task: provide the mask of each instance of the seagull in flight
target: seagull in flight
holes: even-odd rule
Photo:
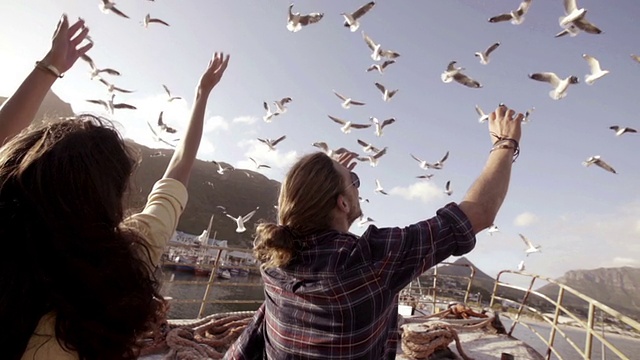
[[[108,93],[113,93],[114,91],[118,91],[124,93],[132,93],[133,91],[120,88],[115,86],[104,79],[100,77],[99,81],[105,85],[106,86],[107,86]]]
[[[359,227],[363,227],[367,224],[370,223],[375,222],[375,220],[369,217],[364,218],[364,216],[361,216],[359,221],[358,224]]]
[[[444,193],[449,196],[451,196],[453,192],[450,185],[450,180],[446,182]]]
[[[159,142],[165,143],[167,145],[174,148],[177,146],[175,145],[159,136],[159,135],[151,124],[147,121],[148,126],[152,133],[152,137],[154,141]],[[178,141],[181,139],[175,139],[172,141]]]
[[[479,115],[479,120],[478,118],[479,123],[483,123],[489,120],[489,114],[485,114],[483,110],[477,105],[475,105],[475,109],[478,115]]]
[[[569,86],[572,84],[579,84],[579,79],[575,76],[570,76],[564,79],[562,79],[552,72],[544,72],[542,73],[536,73],[528,75],[531,79],[544,82],[548,82],[554,89],[549,92],[550,97],[555,100],[559,100],[565,97]]]
[[[328,156],[334,158],[332,157],[338,156],[346,152],[350,151],[344,148],[334,149],[330,149],[327,143],[325,142],[315,142],[311,145],[322,150]]]
[[[344,109],[349,109],[351,105],[360,106],[362,106],[366,104],[363,102],[353,100],[344,96],[333,90],[334,94],[343,101],[341,105]]]
[[[488,21],[492,23],[495,23],[507,21],[511,21],[512,24],[517,25],[521,24],[524,20],[524,16],[527,12],[531,4],[531,0],[523,0],[517,9],[508,13],[506,13],[491,17]]]
[[[564,0],[563,2],[565,10],[565,16],[561,16],[559,19],[559,25],[565,29],[555,36],[558,37],[568,34],[575,36],[581,31],[591,34],[599,34],[603,32],[600,29],[586,19],[586,14],[587,10],[583,8],[578,9],[576,2],[576,0]]]
[[[394,123],[396,120],[395,118],[390,118],[385,120],[381,123],[378,119],[374,117],[370,117],[370,120],[375,127],[375,135],[380,138],[383,134],[383,128],[387,126]]]
[[[384,57],[390,59],[394,59],[400,56],[400,54],[394,51],[381,49],[381,45],[376,43],[363,31],[362,33],[364,40],[367,45],[372,51],[371,58],[375,61],[380,61]]]
[[[612,126],[610,126],[609,129],[614,130],[616,135],[616,136],[620,136],[626,133],[637,133],[637,130],[627,127],[620,127],[616,125]]]
[[[218,166],[217,174],[224,175],[225,172],[235,170],[234,166],[228,165],[224,167],[223,168],[222,163],[214,161],[210,161],[215,165]]]
[[[117,71],[111,68],[107,68],[101,69],[97,68],[97,67],[92,59],[88,55],[84,54],[83,54],[79,57],[83,60],[88,63],[91,68],[91,79],[100,78],[100,73],[106,73],[110,75],[118,76],[122,75]]]
[[[172,96],[171,92],[170,91],[167,86],[163,84],[164,85],[162,85],[164,89],[168,96],[168,102],[171,102],[175,100],[182,99],[183,99],[182,97],[178,96]]]
[[[274,140],[268,138],[264,139],[258,138],[258,140],[268,146],[270,151],[271,151],[275,150],[275,146],[286,138],[286,135],[284,135]]]
[[[388,195],[388,193],[384,191],[384,190],[379,180],[377,179],[375,180],[376,186],[374,192],[379,193],[384,195]]]
[[[497,42],[493,44],[483,52],[475,52],[474,56],[479,57],[480,61],[481,64],[486,65],[488,64],[490,60],[489,55],[500,46],[500,42]]]
[[[378,163],[378,161],[382,156],[386,154],[387,148],[387,147],[384,148],[373,155],[368,155],[360,157],[355,158],[360,161],[369,161],[370,166],[372,167],[376,167]]]
[[[108,14],[109,12],[113,12],[115,14],[128,19],[129,17],[115,7],[116,3],[109,0],[101,0],[100,5],[99,3],[99,8],[103,13]]]
[[[166,26],[170,26],[168,23],[160,19],[156,18],[151,18],[150,14],[146,14],[146,15],[143,20],[142,25],[143,23],[144,28],[148,28],[149,24],[154,23],[158,23]]]
[[[517,270],[521,272],[525,270],[525,263],[523,259],[518,265],[518,266]]]
[[[385,86],[381,84],[376,82],[375,85],[382,93],[383,101],[387,102],[390,101],[393,96],[398,92],[398,89],[394,90],[391,90],[391,91],[385,88]]]
[[[415,177],[417,178],[427,180],[429,180],[435,175],[433,174],[427,174],[425,175],[421,175]]]
[[[496,232],[500,232],[499,231],[498,227],[494,224],[493,224],[488,228],[487,232],[491,235]]]
[[[375,1],[370,1],[362,6],[352,13],[341,13],[345,20],[344,26],[349,28],[351,32],[357,31],[360,25],[358,19],[365,15],[369,11],[375,6]]]
[[[329,115],[327,116],[333,121],[344,126],[341,127],[341,131],[346,134],[350,133],[352,128],[357,129],[362,129],[367,128],[371,126],[371,124],[355,124],[350,121],[348,121]]]
[[[242,233],[246,231],[245,223],[249,221],[254,215],[259,208],[258,206],[256,209],[243,216],[234,217],[229,214],[225,212],[225,215],[236,222],[237,226],[236,232],[238,233]]]
[[[288,14],[287,29],[292,32],[297,32],[301,30],[303,26],[316,23],[320,21],[324,15],[323,13],[314,12],[307,15],[302,15],[297,12],[295,14],[292,10],[294,5],[292,2],[289,7]]]
[[[525,251],[527,255],[525,256],[529,256],[529,254],[537,252],[541,252],[540,247],[541,249],[541,245],[538,245],[534,246],[533,243],[524,236],[521,234],[519,234],[519,235],[524,242],[527,247],[527,248]]]
[[[272,168],[268,165],[258,163],[256,160],[251,157],[248,158],[255,164],[257,170],[259,170],[261,168],[266,168],[270,169]]]
[[[479,82],[464,74],[462,72],[465,68],[454,66],[458,61],[451,61],[448,65],[446,70],[441,74],[441,80],[445,83],[449,83],[454,80],[459,83],[468,87],[473,88],[481,88],[482,86]]]
[[[287,112],[287,108],[288,107],[284,106],[292,101],[292,98],[290,97],[285,97],[280,100],[274,101],[275,106],[276,104],[277,113],[282,114]]]
[[[378,74],[383,74],[386,67],[390,65],[395,63],[395,60],[387,60],[380,64],[373,64],[365,71],[370,72],[376,70],[380,73]]]
[[[279,115],[280,113],[276,111],[277,112],[272,112],[270,107],[266,101],[264,103],[263,101],[263,106],[267,113],[263,116],[263,120],[268,123],[270,123],[271,122],[273,117]]]
[[[372,153],[370,152],[376,153],[380,151],[379,149],[371,144],[359,139],[358,138],[357,143],[363,147],[363,151],[367,153]]]
[[[129,109],[133,110],[137,109],[135,106],[124,103],[114,103],[113,101],[115,96],[116,95],[112,93],[110,99],[106,101],[104,100],[85,100],[88,102],[104,106],[107,111],[111,114],[113,114],[115,109]]]
[[[444,163],[448,158],[449,154],[448,150],[445,155],[444,155],[442,159],[432,164],[418,158],[412,154],[410,154],[412,158],[418,162],[420,168],[425,170],[430,169],[437,169],[439,170],[443,168],[444,164]]]
[[[592,156],[582,163],[584,166],[588,167],[595,164],[605,170],[614,174],[618,173],[608,164],[603,160],[601,159],[600,155],[595,155],[597,156]]]
[[[158,118],[157,124],[161,131],[164,131],[168,133],[173,134],[177,132],[177,130],[167,125],[163,122],[163,111],[161,111]]]
[[[591,85],[597,80],[608,74],[609,74],[610,70],[602,70],[600,64],[598,60],[592,56],[585,54],[581,56],[588,62],[590,69],[590,74],[585,75],[585,84]]]

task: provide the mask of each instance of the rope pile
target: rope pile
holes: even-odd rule
[[[446,323],[433,321],[428,323],[420,323],[406,324],[402,326],[401,345],[404,355],[412,359],[427,359],[437,351],[447,349],[450,343],[455,341],[458,352],[464,360],[471,360],[464,352],[461,346],[456,330]]]
[[[199,320],[169,320],[158,326],[155,331],[147,335],[143,341],[142,356],[160,353],[167,353],[165,360],[193,360],[206,358],[215,359],[222,359],[227,350],[237,339],[252,319],[254,311],[244,311],[215,314]]]

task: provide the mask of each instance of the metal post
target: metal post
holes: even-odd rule
[[[210,290],[217,276],[219,265],[220,258],[223,250],[218,248],[218,253],[215,262],[215,264],[211,272],[210,276],[202,301],[198,314],[197,318],[200,319],[203,315],[205,310],[206,302],[208,298]]]

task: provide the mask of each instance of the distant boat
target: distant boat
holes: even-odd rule
[[[206,276],[204,277],[210,276],[211,272],[211,269],[204,268],[200,267],[196,267],[194,271],[196,276]]]
[[[227,271],[226,269],[218,272],[218,277],[222,279],[229,279],[231,278],[231,274],[228,269]]]

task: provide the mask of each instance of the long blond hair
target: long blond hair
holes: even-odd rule
[[[258,260],[262,262],[264,267],[282,267],[288,264],[294,256],[296,251],[295,240],[310,234],[329,229],[333,216],[332,211],[335,207],[337,198],[345,189],[344,179],[336,168],[332,159],[322,152],[317,152],[305,156],[292,166],[282,184],[279,197],[278,212],[278,224],[272,223],[263,223],[257,226],[254,247],[254,254]]]

